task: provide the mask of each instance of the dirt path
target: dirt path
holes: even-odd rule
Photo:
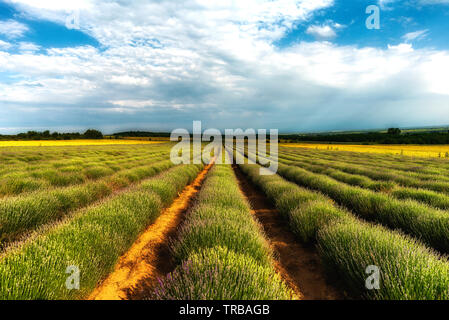
[[[154,284],[157,279],[164,276],[173,270],[175,266],[171,258],[168,245],[168,239],[175,234],[177,228],[181,223],[185,213],[190,206],[192,202],[199,190],[212,164],[207,166],[198,176],[193,183],[186,187],[183,191],[170,207],[164,210],[156,221],[140,236],[127,253],[122,256],[117,264],[115,269],[101,285],[95,289],[93,293],[89,296],[88,300],[122,300],[136,297],[129,297],[136,294],[144,281],[146,289]]]
[[[240,188],[250,203],[252,208],[252,212],[261,223],[270,242],[274,250],[276,261],[276,268],[279,273],[302,300],[334,300],[343,299],[343,297],[336,288],[326,282],[324,271],[321,265],[320,259],[315,249],[304,246],[297,241],[294,235],[289,229],[288,224],[261,191],[256,188],[241,171],[238,166],[234,165],[234,170],[239,181]]]

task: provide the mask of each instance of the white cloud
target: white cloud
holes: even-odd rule
[[[28,27],[24,24],[18,22],[14,20],[2,20],[4,21],[0,21],[0,35],[3,35],[11,39],[23,37],[24,33],[28,31]]]
[[[333,27],[336,29],[342,29],[346,27],[347,26],[337,23],[333,23]]]
[[[25,6],[30,8],[50,10],[53,11],[69,11],[79,9],[86,9],[94,7],[93,1],[87,0],[79,0],[75,1],[67,0],[12,0],[6,1],[13,4]]]
[[[274,37],[282,35],[285,30],[292,27],[295,22],[307,19],[314,11],[333,5],[334,0],[257,0],[235,1],[203,0],[187,0],[182,2],[171,0],[163,3],[157,2],[138,1],[129,3],[121,1],[98,2],[86,0],[81,1],[31,0],[9,0],[10,3],[14,4],[27,13],[39,18],[64,23],[68,15],[74,11],[79,12],[82,30],[88,31],[101,41],[110,43],[115,38],[119,41],[146,37],[147,32],[162,31],[162,35],[167,31],[177,29],[183,32],[189,32],[201,37],[198,27],[223,28],[219,31],[232,27],[237,30],[260,34],[260,28],[264,31],[261,36]],[[180,24],[181,21],[189,24]]]
[[[151,107],[157,105],[154,101],[150,100],[120,100],[116,101],[109,101],[111,104],[123,107],[130,108],[140,108]],[[160,103],[159,101],[158,105]]]
[[[37,51],[41,48],[39,46],[33,43],[27,42],[20,42],[18,46],[18,49],[23,52],[32,52]]]
[[[313,36],[318,39],[331,39],[336,37],[337,35],[333,28],[328,25],[321,26],[315,25],[311,26],[310,25],[306,31],[306,33]]]
[[[410,41],[425,39],[423,38],[427,37],[429,30],[427,29],[423,30],[421,30],[413,32],[408,33],[403,36],[402,39],[407,42],[412,42]]]
[[[0,49],[6,50],[9,49],[12,45],[10,43],[0,40]]]
[[[379,0],[378,2],[380,7],[384,10],[388,10],[392,8],[388,6],[397,1],[395,0]]]
[[[299,22],[309,22],[317,10],[331,6],[333,1],[254,0],[227,2],[215,0],[131,2],[116,1],[89,3],[80,9],[80,27],[103,44],[102,50],[89,46],[42,50],[29,44],[26,52],[14,53],[0,52],[0,70],[22,75],[18,82],[0,84],[0,120],[0,127],[42,125],[69,126],[80,125],[131,129],[141,127],[171,128],[185,125],[196,119],[204,120],[208,126],[259,126],[285,129],[334,128],[345,125],[380,126],[389,121],[416,121],[420,124],[448,118],[449,91],[444,87],[449,81],[449,52],[424,49],[415,50],[409,42],[383,49],[340,46],[326,42],[303,42],[283,50],[272,45]],[[67,13],[62,9],[53,11],[47,2],[20,1],[22,10],[39,18],[45,17],[63,25]],[[330,40],[344,26],[328,21],[325,26],[316,26],[315,35]],[[25,119],[21,111],[37,110]]]

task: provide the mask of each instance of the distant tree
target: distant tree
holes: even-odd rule
[[[401,130],[398,128],[389,128],[387,133],[391,135],[397,135],[401,134]]]
[[[100,131],[92,129],[88,129],[84,134],[84,137],[87,139],[103,139],[103,135]]]

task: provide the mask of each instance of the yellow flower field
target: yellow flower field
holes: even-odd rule
[[[448,157],[449,153],[449,145],[356,145],[334,144],[311,144],[305,143],[301,144],[293,143],[285,143],[279,145],[282,147],[309,148],[323,150],[346,151],[375,153],[403,155],[421,157]]]
[[[94,145],[128,145],[151,144],[155,144],[164,142],[162,141],[156,141],[134,140],[108,139],[97,140],[82,139],[78,140],[47,140],[25,141],[0,141],[0,147],[17,147],[24,146],[28,147],[51,146],[71,146]]]

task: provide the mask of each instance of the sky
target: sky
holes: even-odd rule
[[[5,134],[31,130],[78,131],[94,128],[110,133],[128,130],[169,131],[179,127],[191,130],[194,119],[202,121],[203,129],[252,128],[278,129],[281,133],[449,125],[449,0],[156,0],[59,1],[53,0],[0,0],[0,133]],[[368,28],[366,21],[374,11],[366,11],[370,5],[379,8],[379,28]]]

